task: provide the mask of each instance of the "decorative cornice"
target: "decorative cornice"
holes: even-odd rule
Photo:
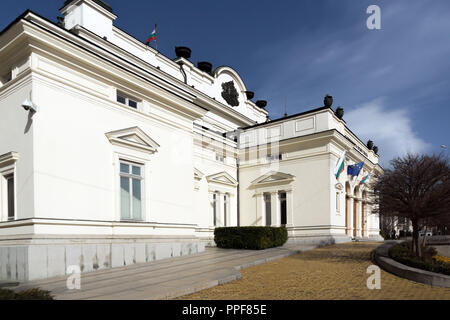
[[[0,167],[4,167],[12,164],[16,162],[19,158],[19,154],[16,152],[11,152],[1,155],[0,156]]]

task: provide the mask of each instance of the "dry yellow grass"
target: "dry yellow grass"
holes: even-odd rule
[[[433,259],[436,259],[434,260],[438,261],[450,264],[450,259],[449,257],[436,255],[436,256],[433,257]]]
[[[179,299],[220,300],[250,299],[255,300],[293,300],[316,299],[362,299],[366,300],[375,299],[439,299],[450,300],[450,289],[433,287],[413,282],[393,275],[381,270],[381,290],[368,290],[366,283],[369,276],[366,272],[368,266],[372,265],[370,258],[370,252],[380,244],[376,243],[348,243],[325,247],[246,269],[242,271],[243,279],[192,294]]]

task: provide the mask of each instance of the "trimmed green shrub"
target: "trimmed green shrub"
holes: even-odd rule
[[[0,300],[53,300],[53,296],[51,295],[49,291],[42,290],[38,289],[31,289],[23,291],[17,292],[12,291],[14,290],[6,289],[0,289]]]
[[[214,234],[217,247],[222,248],[246,249],[255,250],[260,250],[284,245],[288,238],[286,227],[222,227],[220,228],[216,228]]]
[[[393,260],[411,267],[420,269],[432,272],[445,274],[450,276],[450,265],[441,261],[437,261],[432,259],[432,258],[436,253],[435,249],[431,247],[426,247],[422,249],[424,250],[423,257],[416,257],[412,252],[412,242],[405,242],[392,246],[389,250],[389,255]]]

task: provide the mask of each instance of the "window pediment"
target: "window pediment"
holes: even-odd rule
[[[150,153],[155,153],[160,146],[160,145],[147,135],[143,130],[138,127],[129,128],[115,131],[113,131],[105,134],[112,144],[145,152]]]
[[[236,187],[238,184],[237,180],[235,179],[229,174],[225,172],[221,172],[207,177],[207,181],[210,183],[215,183],[229,186]]]
[[[270,171],[252,182],[251,185],[254,186],[259,186],[269,184],[284,184],[289,183],[295,180],[295,176],[294,176],[290,174],[282,173],[283,172]]]
[[[0,167],[5,167],[15,163],[19,158],[19,154],[16,152],[11,152],[1,155],[0,156]]]
[[[194,168],[194,179],[198,181],[199,181],[203,178],[204,174],[199,170],[196,168]]]

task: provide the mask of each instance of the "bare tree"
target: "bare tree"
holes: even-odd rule
[[[419,244],[419,232],[420,228],[431,224],[435,225],[449,220],[450,212],[450,168],[448,159],[442,155],[417,155],[409,154],[406,156],[393,159],[391,162],[392,169],[386,169],[383,175],[374,180],[371,187],[374,192],[372,200],[375,202],[378,213],[381,217],[406,217],[411,221],[413,229],[413,250],[416,256],[420,256],[421,252]]]

